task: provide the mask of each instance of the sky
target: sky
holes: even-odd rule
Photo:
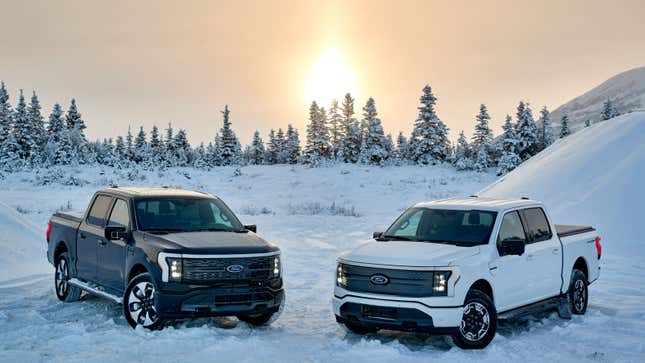
[[[265,139],[269,129],[294,125],[304,138],[309,104],[330,73],[311,73],[331,53],[345,82],[356,97],[356,109],[359,114],[368,97],[373,97],[386,132],[396,135],[400,130],[408,135],[417,116],[418,99],[425,84],[431,85],[438,100],[437,113],[451,130],[451,139],[455,140],[460,129],[471,135],[480,102],[488,106],[495,134],[499,133],[506,113],[513,114],[519,99],[529,100],[536,113],[544,104],[553,109],[618,73],[645,64],[645,1],[636,1],[326,1],[60,1],[0,1],[0,79],[7,84],[15,106],[18,90],[37,91],[46,117],[55,101],[66,107],[74,96],[87,126],[87,138],[112,137],[126,132],[128,125],[150,129],[154,124],[186,129],[191,143],[209,142],[222,125],[221,111],[228,103],[234,129],[244,144],[249,142],[254,130],[259,130]],[[338,87],[338,99],[346,92]]]

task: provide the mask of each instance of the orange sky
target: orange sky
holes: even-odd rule
[[[264,1],[27,1],[4,3],[0,15],[0,77],[9,87],[14,105],[18,88],[37,89],[47,115],[54,101],[62,102],[65,109],[71,97],[76,97],[87,124],[88,138],[123,134],[128,125],[150,127],[155,123],[163,127],[169,121],[186,130],[192,143],[211,140],[221,125],[221,108],[229,103],[233,125],[244,144],[258,128],[265,137],[269,129],[294,124],[304,136],[308,105],[304,95],[310,70],[324,51],[332,46],[341,54],[356,81],[358,110],[369,96],[373,96],[387,133],[410,132],[422,86],[429,83],[438,98],[438,114],[451,130],[452,140],[462,128],[470,135],[479,103],[486,102],[493,117],[494,132],[498,133],[505,113],[512,113],[519,99],[528,99],[536,109],[545,104],[552,109],[619,72],[645,64],[645,1],[512,1],[294,1],[290,2]]]

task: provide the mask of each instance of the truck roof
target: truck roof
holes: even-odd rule
[[[205,192],[200,192],[182,189],[159,187],[112,187],[99,191],[103,192],[130,197],[153,197],[157,196],[162,197],[211,197],[213,196]]]
[[[442,199],[417,203],[415,207],[446,209],[465,210],[474,209],[494,211],[500,211],[520,207],[536,205],[541,205],[541,203],[537,201],[528,199],[502,199],[483,197],[472,196],[465,198],[456,198]]]

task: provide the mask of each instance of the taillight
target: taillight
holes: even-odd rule
[[[47,242],[49,242],[51,233],[52,226],[52,222],[50,221],[49,221],[47,226],[46,235]]]
[[[595,247],[596,245],[598,259],[602,258],[601,257],[602,251],[602,247],[601,242],[600,244],[601,239],[598,235],[595,239]]]

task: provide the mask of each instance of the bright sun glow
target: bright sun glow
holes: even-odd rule
[[[355,98],[356,89],[353,77],[349,68],[339,53],[332,49],[330,49],[323,53],[320,57],[312,69],[307,80],[305,95],[308,102],[315,101],[320,105],[328,108],[333,98],[341,100],[347,92],[352,93]]]

